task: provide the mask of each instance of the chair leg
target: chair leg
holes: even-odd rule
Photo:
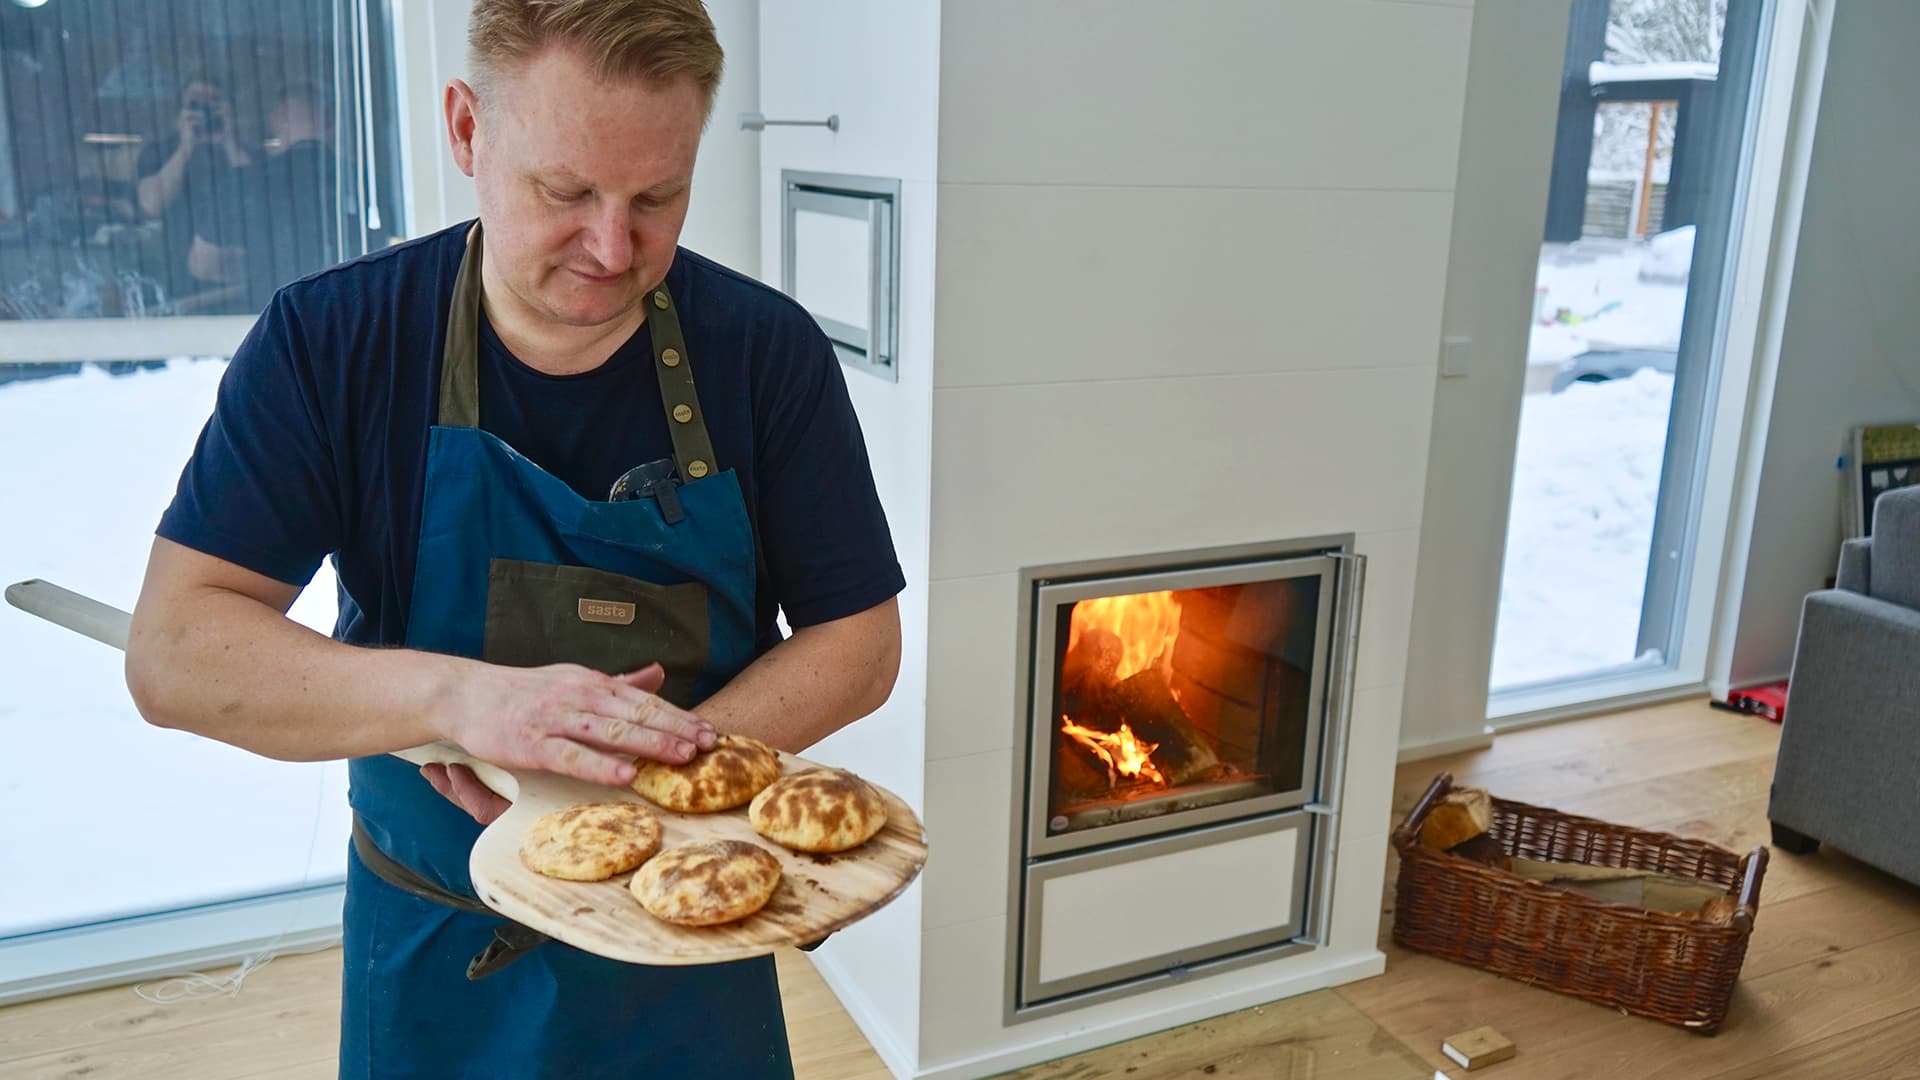
[[[1806,855],[1814,853],[1819,847],[1820,841],[1777,822],[1771,822],[1772,845],[1794,855]]]

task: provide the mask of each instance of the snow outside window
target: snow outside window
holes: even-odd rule
[[[388,5],[377,0],[53,0],[35,7],[0,2],[0,529],[0,584],[40,577],[126,610],[134,604],[154,529],[210,411],[227,353],[277,286],[402,236]],[[0,607],[0,723],[9,749],[0,759],[0,860],[0,948],[24,935],[328,884],[343,879],[347,838],[344,764],[277,763],[197,736],[146,726],[128,699],[119,652],[7,607]],[[336,605],[332,568],[324,566],[291,612],[304,625],[330,632]]]

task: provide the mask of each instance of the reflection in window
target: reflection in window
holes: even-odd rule
[[[379,11],[363,35],[346,16],[343,0],[52,0],[34,8],[0,4],[0,319],[256,313],[277,286],[388,241],[400,225],[396,214],[376,223],[365,207],[398,202],[388,190],[362,191],[369,172],[390,182],[394,169],[365,169],[367,146],[377,159],[395,154],[389,34]],[[371,114],[377,138],[365,139],[362,113]],[[363,109],[363,86],[375,107]]]

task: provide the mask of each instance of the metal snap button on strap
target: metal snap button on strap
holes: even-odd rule
[[[621,475],[612,486],[608,497],[609,501],[617,502],[651,497],[656,501],[664,522],[670,526],[686,519],[684,509],[677,495],[678,481],[674,459],[664,458],[631,469]]]
[[[693,417],[693,411],[690,406],[683,403],[674,406],[672,412],[673,419],[677,422],[684,424],[690,422]]]
[[[656,291],[652,297],[654,306],[658,309],[665,310],[669,305],[667,294],[661,291]]]
[[[681,356],[678,350],[673,348],[665,348],[661,353],[661,362],[666,366],[670,368],[677,367],[681,361]]]
[[[687,472],[690,477],[697,479],[704,477],[708,474],[709,468],[708,463],[702,460],[694,460],[687,465]]]

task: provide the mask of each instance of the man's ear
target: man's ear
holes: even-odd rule
[[[478,97],[470,85],[459,79],[451,79],[445,87],[443,102],[450,148],[457,167],[470,179],[474,174],[474,155],[473,144],[478,124]]]

